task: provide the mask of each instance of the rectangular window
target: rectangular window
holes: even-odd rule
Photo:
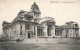
[[[34,29],[35,31],[35,26]]]
[[[67,32],[68,34],[68,29]]]
[[[34,15],[36,15],[36,12],[34,12]]]
[[[22,25],[21,28],[22,30]]]
[[[22,35],[22,29],[20,32],[20,35]]]

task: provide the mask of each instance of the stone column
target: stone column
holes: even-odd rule
[[[9,38],[10,36],[10,30],[12,29],[8,28],[9,30]]]
[[[37,26],[35,26],[35,29],[36,37],[37,39]]]
[[[47,37],[47,25],[45,23],[44,27],[45,27],[43,31],[44,31],[44,36]]]
[[[52,28],[52,36],[55,36],[55,25],[53,25]]]
[[[73,31],[74,36],[72,37],[76,37],[75,30],[74,28]]]
[[[31,28],[32,32],[34,38],[35,37],[34,32],[35,32],[34,27],[34,25],[32,25],[32,30]]]
[[[17,24],[18,36],[20,35],[20,23]]]
[[[24,36],[25,32],[25,24],[22,24],[22,33]]]
[[[48,29],[47,31],[47,26],[46,24],[45,29],[46,37],[48,37],[47,33]]]

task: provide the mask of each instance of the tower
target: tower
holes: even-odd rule
[[[34,21],[37,21],[37,23],[40,18],[41,13],[38,6],[37,6],[35,2],[34,3],[31,7],[30,13],[31,11],[33,14]]]

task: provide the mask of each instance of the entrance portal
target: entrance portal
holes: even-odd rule
[[[30,33],[28,33],[28,38],[30,38]]]

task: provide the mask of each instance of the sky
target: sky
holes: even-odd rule
[[[3,32],[2,29],[2,25],[3,21],[11,22],[17,15],[20,10],[30,11],[31,7],[31,6],[35,1],[37,5],[38,5],[41,12],[41,17],[53,17],[55,19],[56,23],[56,25],[63,25],[67,22],[72,21],[77,22],[79,25],[80,27],[80,1],[78,0],[0,0],[0,34],[1,36]]]

